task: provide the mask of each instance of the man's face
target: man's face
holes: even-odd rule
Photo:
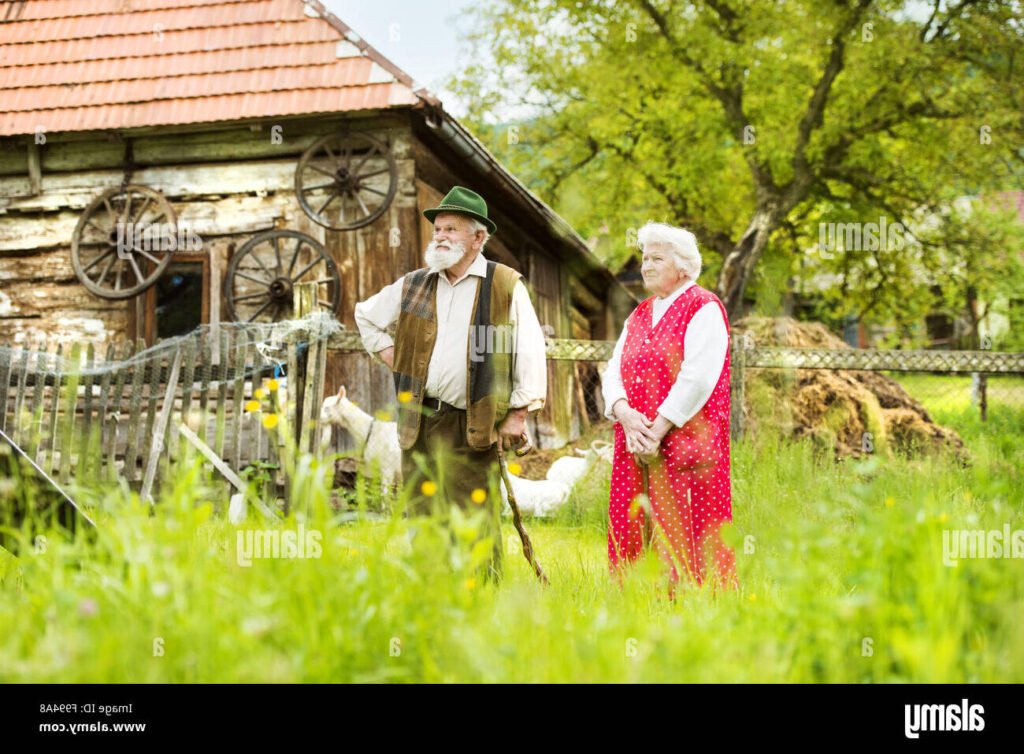
[[[470,230],[469,221],[466,217],[456,213],[441,213],[435,216],[433,240],[439,248],[445,248],[461,242],[470,252],[479,250],[482,232]]]
[[[480,249],[482,241],[482,232],[471,232],[467,218],[455,213],[441,213],[435,216],[433,238],[426,251],[426,262],[432,271],[439,271],[447,269],[456,264],[467,254],[474,254]]]
[[[672,247],[668,244],[657,242],[650,242],[644,245],[641,269],[645,287],[655,295],[664,296],[672,292],[686,279],[686,274],[676,267]]]

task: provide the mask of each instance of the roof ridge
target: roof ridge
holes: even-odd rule
[[[321,18],[342,34],[345,39],[355,45],[369,57],[395,76],[400,82],[412,88],[416,83],[410,75],[384,55],[354,30],[323,6],[319,0],[295,0],[302,3],[307,9],[311,8],[319,14]]]

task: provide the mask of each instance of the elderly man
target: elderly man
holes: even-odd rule
[[[621,562],[634,560],[642,553],[645,528],[651,531],[652,544],[670,567],[671,594],[682,570],[699,585],[713,574],[715,583],[735,586],[735,554],[719,539],[719,528],[732,517],[729,466],[729,328],[725,309],[717,296],[696,284],[702,262],[693,233],[660,223],[647,223],[637,235],[643,252],[642,273],[646,288],[654,295],[641,303],[627,319],[602,380],[608,419],[616,420],[614,456],[609,508],[609,562],[617,576]],[[646,493],[651,507],[643,511],[641,493]]]
[[[406,488],[411,490],[410,514],[427,514],[434,505],[487,510],[487,527],[481,536],[493,536],[494,550],[484,577],[498,579],[501,574],[500,500],[489,493],[497,487],[498,444],[507,451],[526,443],[526,413],[542,408],[546,394],[545,339],[521,275],[508,266],[485,259],[481,252],[496,226],[488,217],[486,203],[480,195],[463,187],[453,187],[438,207],[425,210],[423,215],[433,223],[434,235],[425,253],[426,267],[407,274],[355,307],[355,317],[365,347],[393,370],[399,406],[399,435]],[[386,331],[397,322],[394,339]]]

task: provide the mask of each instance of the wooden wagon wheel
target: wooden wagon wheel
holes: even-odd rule
[[[234,254],[228,267],[224,290],[229,318],[234,321],[255,322],[274,322],[293,317],[293,289],[298,283],[318,283],[317,308],[337,315],[341,301],[341,279],[336,265],[321,244],[308,235],[293,230],[276,230],[259,234],[248,241]]]
[[[126,299],[141,293],[153,285],[171,262],[171,254],[160,250],[163,234],[177,234],[177,220],[172,206],[160,192],[144,186],[130,184],[104,191],[86,207],[75,228],[71,244],[72,265],[77,277],[88,290],[101,297],[111,299]]]
[[[312,220],[322,226],[336,230],[351,230],[370,224],[384,213],[394,197],[397,187],[397,171],[394,159],[386,145],[369,135],[357,133],[344,133],[325,136],[312,144],[303,154],[296,169],[295,182],[296,195],[303,210]]]

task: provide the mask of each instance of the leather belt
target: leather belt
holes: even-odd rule
[[[461,411],[465,409],[460,409],[453,405],[445,402],[435,397],[424,396],[422,404],[425,408],[429,409],[436,413],[451,411]]]

